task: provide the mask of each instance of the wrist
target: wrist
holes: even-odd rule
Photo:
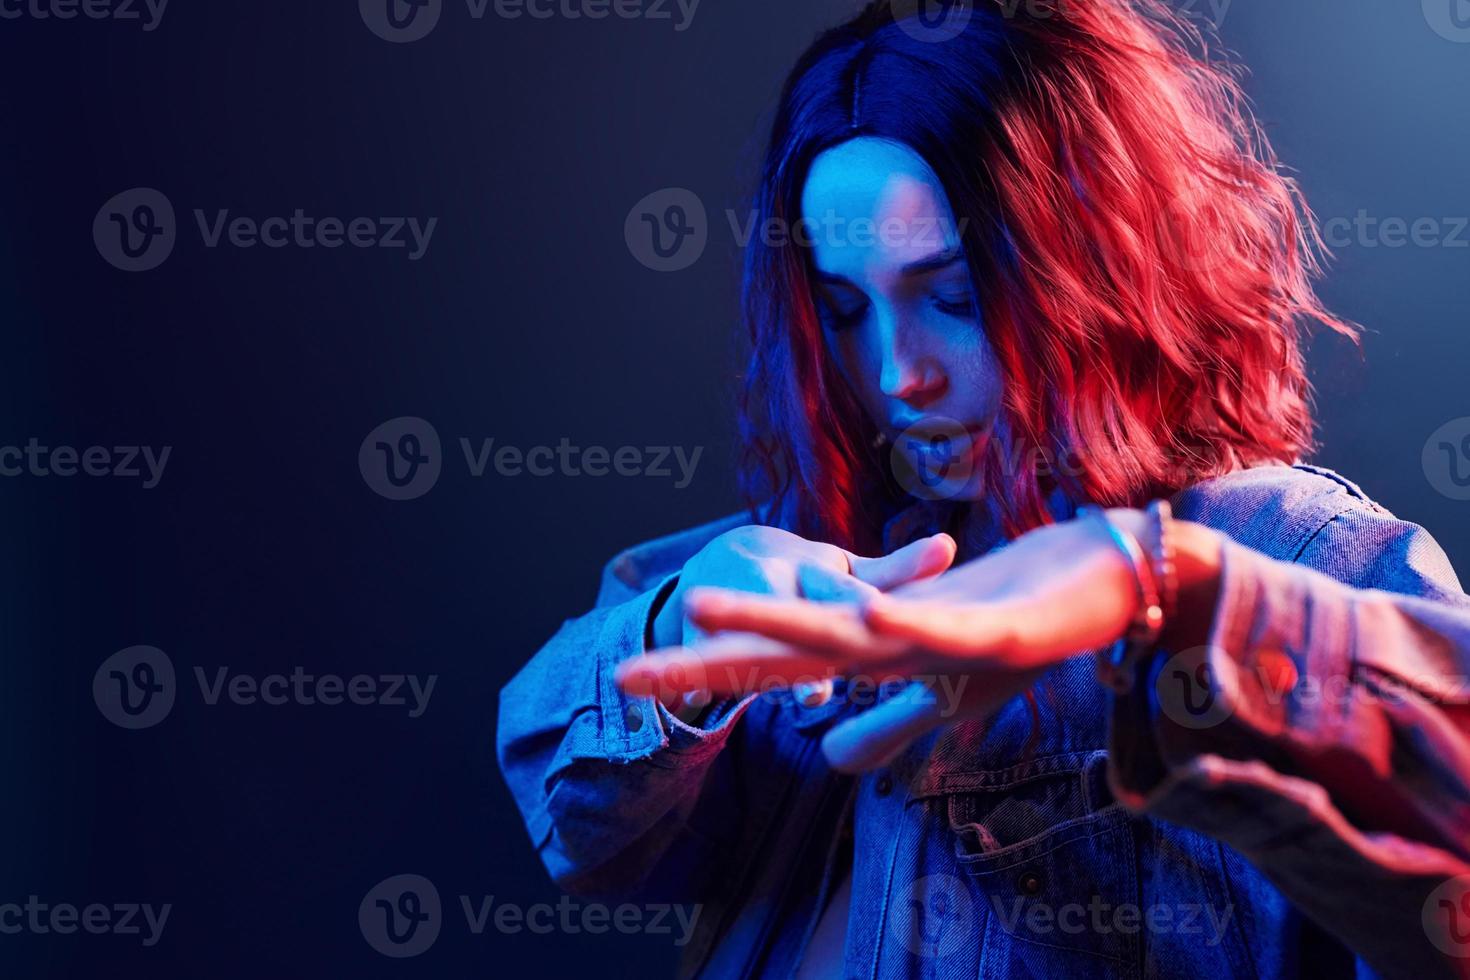
[[[645,648],[650,650],[678,646],[683,642],[683,625],[681,591],[678,586],[679,579],[675,577],[669,581],[655,598],[652,608],[652,612],[645,635]]]
[[[1222,536],[1212,529],[1196,523],[1177,520],[1173,524],[1173,537],[1178,588],[1177,605],[1173,615],[1165,626],[1159,642],[1174,651],[1205,645],[1209,639],[1220,588]]]

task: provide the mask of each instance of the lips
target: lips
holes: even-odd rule
[[[968,492],[986,440],[987,427],[940,416],[926,416],[907,421],[892,438],[890,455],[892,471],[898,483],[913,496],[930,500],[949,499]]]
[[[965,439],[976,444],[982,443],[989,426],[973,423],[968,424],[943,416],[926,416],[893,420],[887,428],[886,434],[890,442],[896,443],[901,439],[929,441],[936,437],[943,436],[952,440]]]

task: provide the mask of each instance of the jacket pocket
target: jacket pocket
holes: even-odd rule
[[[1131,815],[1107,793],[1105,778],[1106,754],[1100,751],[1055,756],[1002,772],[979,774],[970,786],[944,795],[956,861],[975,885],[987,910],[981,974],[1001,976],[1135,976],[1141,961],[1139,890]],[[966,782],[954,775],[948,781],[957,788]]]

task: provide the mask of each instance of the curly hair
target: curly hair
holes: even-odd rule
[[[805,176],[818,153],[855,137],[877,137],[904,144],[929,163],[949,199],[980,300],[981,327],[1000,365],[1003,389],[998,427],[1013,448],[981,462],[986,496],[1009,537],[1053,520],[1045,501],[1058,488],[1072,500],[1124,507],[1248,465],[1295,461],[1316,448],[1301,336],[1308,326],[1324,326],[1357,342],[1358,327],[1327,312],[1313,289],[1325,248],[1296,183],[1288,177],[1246,103],[1236,65],[1212,56],[1210,38],[1157,0],[999,0],[949,7],[941,32],[894,0],[883,0],[819,37],[797,62],[781,93],[753,207],[758,220],[797,221]],[[799,244],[752,241],[745,258],[742,307],[752,346],[742,399],[742,488],[748,502],[762,501],[768,521],[847,547],[870,547],[903,496],[873,445],[879,432],[856,403],[826,349],[812,294],[810,256]],[[1076,467],[1019,467],[1020,458],[1075,459]]]

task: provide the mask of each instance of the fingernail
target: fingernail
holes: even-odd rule
[[[834,694],[834,684],[832,680],[827,679],[810,682],[798,682],[793,687],[793,694],[799,704],[807,708],[819,707],[827,703]]]
[[[702,588],[692,589],[686,596],[685,600],[688,611],[692,613],[696,611],[703,612],[717,611],[725,600],[718,592],[712,592]]]

